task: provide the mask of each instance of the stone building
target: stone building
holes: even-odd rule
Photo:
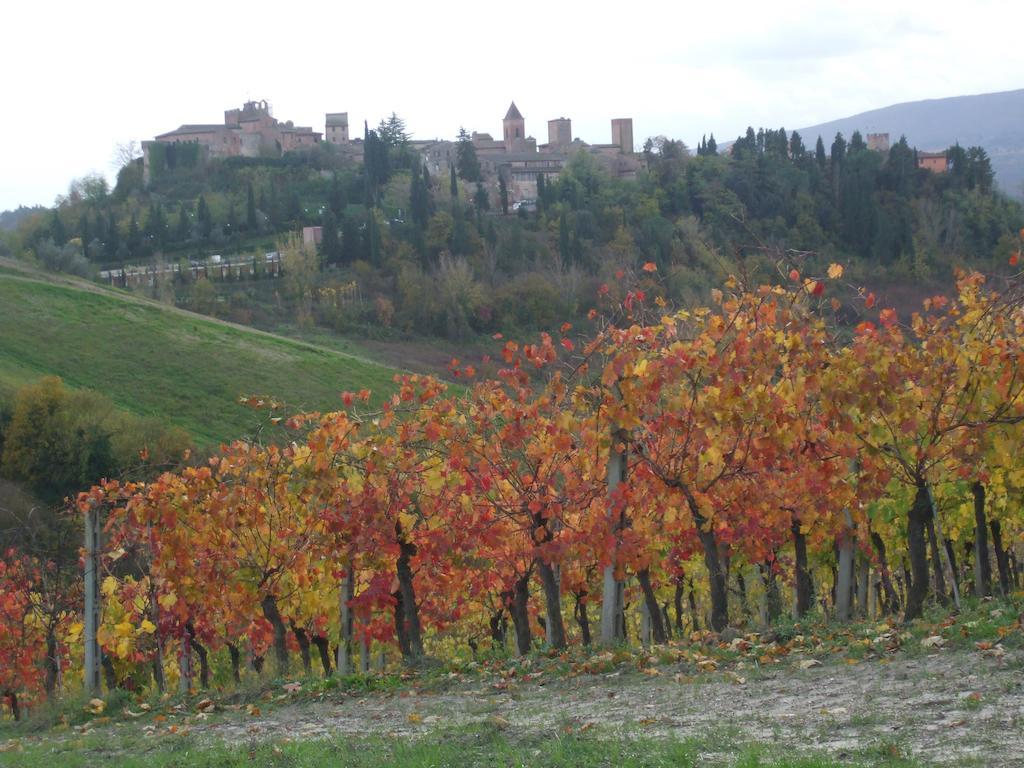
[[[890,137],[888,133],[868,133],[866,139],[867,146],[869,150],[887,153],[890,151]]]
[[[322,134],[309,127],[295,126],[291,121],[281,122],[274,118],[266,101],[248,101],[240,108],[225,110],[223,124],[185,124],[174,130],[157,136],[151,141],[143,141],[143,162],[144,180],[148,182],[151,172],[151,149],[154,144],[198,144],[201,150],[201,160],[237,156],[253,157],[262,156],[279,156],[283,153],[311,148],[321,142]]]
[[[325,120],[325,138],[328,143],[335,144],[347,144],[349,141],[349,125],[347,112],[340,113],[326,113]]]
[[[940,173],[948,171],[948,159],[945,152],[935,152],[917,151],[917,164],[919,168],[925,169],[934,173]]]

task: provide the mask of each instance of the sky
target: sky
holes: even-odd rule
[[[395,0],[286,3],[249,0],[161,3],[59,0],[47,3],[11,2],[0,11],[5,33],[0,58],[4,102],[0,116],[0,210],[34,204],[52,205],[74,179],[96,171],[112,178],[116,145],[146,139],[188,123],[221,123],[224,111],[249,99],[268,100],[277,118],[323,131],[325,112],[348,112],[353,134],[396,111],[416,138],[454,138],[460,127],[501,136],[501,119],[513,99],[526,119],[527,132],[544,143],[549,118],[571,117],[573,134],[591,143],[609,143],[611,118],[633,117],[635,143],[660,134],[695,145],[704,133],[731,141],[749,125],[797,128],[905,101],[1024,88],[1024,4],[999,0],[851,2],[618,2]]]

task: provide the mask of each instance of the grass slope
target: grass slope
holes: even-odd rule
[[[52,279],[37,273],[23,272],[8,262],[0,267],[0,396],[45,375],[59,375],[70,386],[101,391],[127,411],[161,418],[188,431],[201,447],[249,434],[265,416],[237,403],[241,394],[267,395],[283,401],[293,410],[337,408],[339,391],[367,388],[379,393],[391,390],[394,369],[331,349],[228,324],[79,281]]]

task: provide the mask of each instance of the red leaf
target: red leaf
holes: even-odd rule
[[[563,348],[570,352],[574,351],[574,344],[569,338],[564,338],[560,341]]]
[[[872,308],[875,304],[876,301],[874,293],[869,293],[865,300],[865,307],[868,309]]]
[[[800,277],[799,271],[794,268],[790,271],[789,276],[790,280],[795,281],[793,282],[799,281]]]

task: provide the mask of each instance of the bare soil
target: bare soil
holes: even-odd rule
[[[759,741],[794,750],[825,750],[838,760],[857,750],[888,746],[925,764],[948,765],[1021,766],[1024,762],[1024,651],[1013,651],[998,659],[961,651],[938,650],[920,657],[803,668],[795,661],[775,667],[709,673],[695,679],[678,674],[673,666],[661,667],[657,675],[642,674],[634,669],[568,678],[466,683],[456,681],[442,692],[407,691],[350,695],[286,706],[257,717],[234,715],[193,723],[191,732],[231,742],[385,734],[403,736],[424,735],[441,728],[487,721],[507,730],[510,736],[577,732],[597,728],[683,738],[720,734],[717,743]]]

